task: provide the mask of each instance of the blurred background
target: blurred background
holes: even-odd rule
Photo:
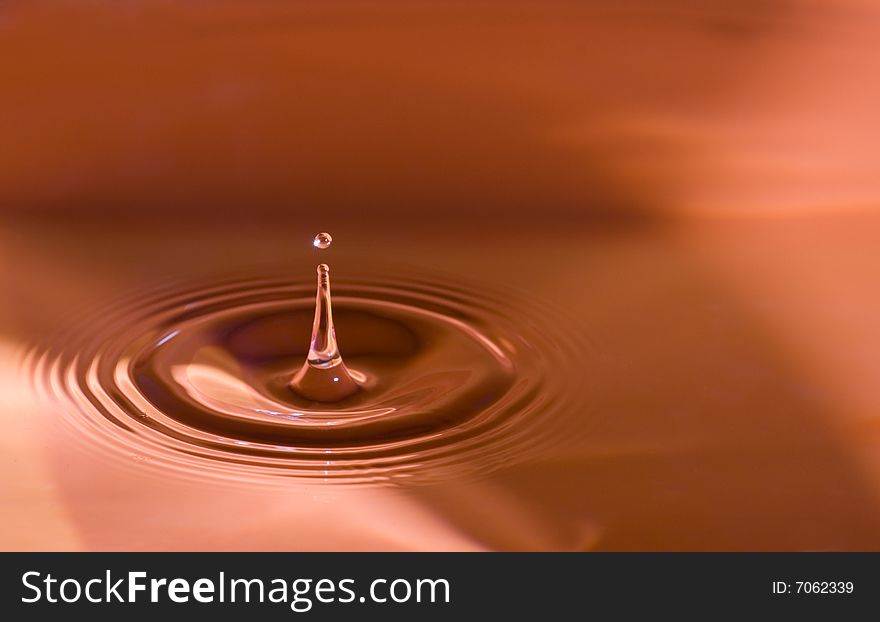
[[[880,510],[880,325],[880,121],[880,5],[870,0],[674,0],[446,2],[84,0],[0,2],[0,413],[8,434],[0,441],[3,504],[8,525],[0,546],[21,549],[632,549],[637,550],[878,549]],[[319,229],[331,231],[342,253],[340,275],[364,257],[459,275],[469,283],[509,287],[556,306],[595,347],[594,363],[582,372],[593,393],[583,412],[602,412],[564,447],[480,481],[454,482],[428,490],[288,492],[234,491],[162,481],[111,467],[75,449],[76,440],[57,431],[57,413],[36,404],[20,369],[20,352],[64,329],[72,311],[185,276],[271,263],[307,273],[314,268],[301,249]],[[255,511],[245,518],[233,511],[246,501]],[[313,526],[291,534],[290,520]]]
[[[324,218],[353,218],[368,212],[497,213],[568,217],[601,211],[671,214],[779,214],[793,211],[869,207],[877,194],[877,83],[876,24],[880,8],[869,0],[623,0],[615,2],[345,2],[92,0],[4,2],[0,19],[3,151],[0,155],[0,201],[5,212],[142,216],[294,217],[320,209]]]

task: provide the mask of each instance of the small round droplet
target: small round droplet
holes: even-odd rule
[[[332,238],[330,234],[326,232],[321,232],[314,237],[313,244],[316,248],[321,249],[325,249],[329,247],[332,242]]]

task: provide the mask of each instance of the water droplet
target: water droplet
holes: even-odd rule
[[[313,240],[313,244],[316,248],[321,249],[327,249],[332,243],[332,238],[330,234],[326,232],[321,232],[316,235]]]

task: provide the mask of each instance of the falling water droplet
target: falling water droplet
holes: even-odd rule
[[[327,249],[332,243],[332,237],[329,233],[325,232],[321,232],[316,235],[313,240],[313,246],[319,249]]]
[[[290,384],[293,390],[308,399],[321,402],[335,402],[350,396],[358,390],[359,386],[345,365],[338,348],[333,320],[330,288],[329,265],[320,263],[317,268],[317,288],[315,313],[308,356],[305,362]],[[322,233],[315,237],[315,245],[319,247],[319,238],[326,235],[326,246],[330,244],[330,234]]]

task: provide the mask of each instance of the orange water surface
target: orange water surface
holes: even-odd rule
[[[540,2],[197,2],[136,0],[129,2],[10,2],[0,8],[0,359],[0,550],[880,550],[880,289],[880,125],[877,121],[880,9],[868,0]],[[326,475],[219,469],[215,460],[147,450],[130,429],[92,425],[69,377],[44,374],[56,350],[73,360],[71,331],[99,342],[133,300],[155,291],[190,291],[242,275],[290,274],[291,283],[314,279],[313,235],[333,232],[330,261],[337,284],[394,275],[397,288],[439,275],[458,293],[496,292],[499,326],[487,332],[518,362],[537,343],[544,389],[522,416],[505,419],[467,450],[443,443],[443,462],[421,453],[397,455],[407,469],[339,480],[339,459],[329,453]],[[345,313],[336,322],[345,355]]]

